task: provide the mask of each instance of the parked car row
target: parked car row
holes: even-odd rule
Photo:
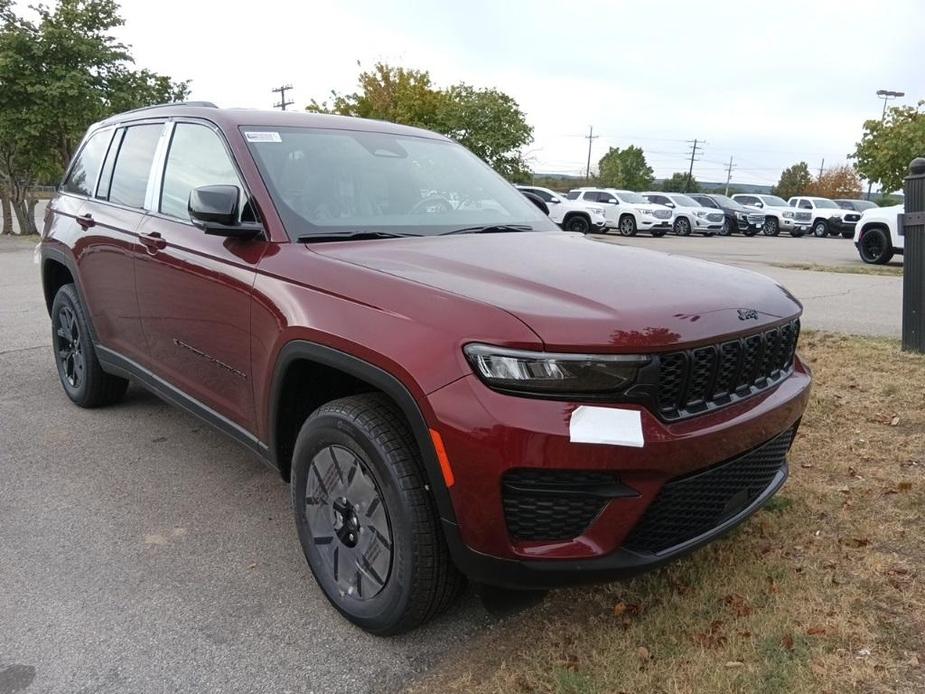
[[[616,230],[625,236],[633,236],[643,230],[655,237],[664,236],[669,230],[680,236],[742,233],[746,236],[764,235],[777,236],[783,231],[797,238],[811,232],[817,237],[838,236],[852,238],[862,212],[877,206],[869,201],[846,199],[833,200],[814,196],[795,196],[786,201],[779,196],[767,194],[737,194],[729,196],[719,194],[691,193],[686,194],[650,191],[640,193],[610,188],[583,187],[571,189],[565,197],[549,189],[535,186],[517,186],[522,192],[535,195],[546,203],[551,218],[563,229],[585,233]]]

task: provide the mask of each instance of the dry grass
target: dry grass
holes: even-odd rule
[[[808,271],[871,275],[898,277],[903,276],[903,265],[873,265],[863,264],[859,261],[857,265],[827,265],[812,263],[770,263],[775,267]]]
[[[553,592],[541,605],[497,625],[471,643],[449,647],[447,662],[412,690],[448,692],[847,692],[925,692],[925,524],[925,358],[900,353],[896,342],[807,333],[801,340],[801,353],[813,367],[816,380],[812,400],[791,455],[791,479],[772,503],[729,537],[657,573],[623,583]]]

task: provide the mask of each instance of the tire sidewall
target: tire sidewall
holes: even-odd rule
[[[769,236],[777,236],[780,232],[780,228],[779,223],[777,219],[772,217],[765,221],[765,226],[763,230],[764,235]]]
[[[310,418],[303,427],[296,441],[293,456],[291,493],[297,531],[304,555],[315,578],[325,595],[336,609],[363,628],[374,633],[385,630],[406,611],[411,597],[410,590],[413,569],[412,526],[407,506],[403,501],[398,482],[390,465],[386,462],[387,454],[359,427],[350,419],[329,412]],[[304,512],[307,475],[314,455],[328,445],[339,445],[351,451],[359,460],[375,484],[386,508],[392,536],[392,563],[386,584],[376,596],[363,601],[341,596],[337,587],[314,543]]]
[[[54,297],[51,315],[52,321],[52,348],[59,380],[68,397],[76,403],[82,403],[87,399],[89,383],[91,376],[90,361],[94,356],[92,345],[87,325],[77,297],[72,285],[65,285],[60,288]],[[70,308],[74,315],[77,325],[83,353],[84,365],[83,377],[79,385],[75,387],[68,383],[61,360],[58,354],[57,342],[58,338],[57,331],[59,324],[59,315],[64,308]]]
[[[878,228],[874,228],[865,232],[859,240],[860,254],[863,261],[869,264],[884,264],[892,249],[888,250],[887,249],[891,242],[887,237],[883,230]],[[883,244],[883,249],[880,254],[873,256],[869,254],[865,243],[870,235],[879,235]]]
[[[590,224],[587,219],[580,215],[576,215],[570,218],[569,218],[565,225],[566,230],[569,231],[586,234],[590,232]]]
[[[823,238],[828,235],[828,225],[823,219],[813,223],[812,232],[817,238]]]
[[[621,235],[628,237],[635,235],[637,228],[635,220],[631,215],[626,215],[619,220],[619,231]],[[624,223],[627,223],[627,227],[624,229]]]
[[[725,236],[730,236],[733,232],[732,227],[732,223],[730,222],[728,217],[724,217],[723,225],[719,232],[720,235]]]

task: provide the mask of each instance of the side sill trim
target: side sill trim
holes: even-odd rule
[[[135,379],[161,398],[169,403],[187,411],[246,447],[256,454],[269,466],[277,469],[270,456],[268,446],[244,428],[195,399],[187,395],[177,388],[134,361],[108,348],[95,344],[97,355],[105,371],[121,376]]]

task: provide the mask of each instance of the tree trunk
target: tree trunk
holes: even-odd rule
[[[29,198],[26,203],[29,225],[29,234],[38,234],[38,227],[35,220],[35,210],[38,202],[38,198]],[[24,230],[22,233],[26,233]]]
[[[0,189],[0,207],[2,207],[2,229],[0,229],[0,234],[7,235],[13,235],[12,209],[9,194],[5,189]]]
[[[15,213],[17,223],[18,223],[20,235],[26,235],[30,233],[30,229],[27,206],[25,200],[13,200],[12,203],[13,212]]]

